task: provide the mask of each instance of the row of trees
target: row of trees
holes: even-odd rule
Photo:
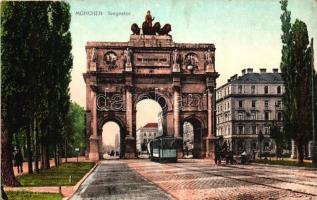
[[[291,12],[287,10],[288,0],[280,0],[281,8],[283,12],[281,16],[282,28],[282,55],[280,67],[281,68],[282,76],[285,86],[285,92],[283,96],[283,103],[284,107],[283,111],[284,121],[284,131],[288,139],[293,139],[296,145],[298,162],[303,163],[304,156],[303,151],[303,146],[307,144],[308,141],[313,139],[313,127],[316,123],[313,117],[317,118],[317,113],[314,109],[314,103],[317,102],[317,77],[314,68],[313,38],[309,42],[309,38],[306,24],[297,18],[293,24],[291,22]],[[317,154],[314,150],[313,155]],[[278,131],[274,129],[273,131]]]
[[[73,58],[71,52],[71,36],[69,29],[71,17],[69,3],[53,1],[51,2],[1,2],[1,41],[2,45],[1,52],[2,69],[1,78],[1,92],[2,96],[1,109],[1,124],[2,128],[1,139],[1,173],[2,183],[9,186],[16,186],[20,185],[13,175],[12,164],[13,143],[19,149],[24,149],[28,160],[28,172],[33,173],[32,161],[35,160],[35,172],[42,168],[50,168],[50,159],[54,154],[56,166],[59,164],[59,158],[61,154],[67,155],[67,149],[73,145],[74,140],[81,141],[84,146],[84,109],[70,102],[69,87]]]

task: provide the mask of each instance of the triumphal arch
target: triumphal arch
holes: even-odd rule
[[[103,125],[110,120],[116,122],[120,128],[121,158],[133,158],[137,157],[136,146],[136,104],[141,100],[150,98],[158,102],[162,108],[162,120],[163,134],[177,138],[179,158],[183,155],[183,127],[184,122],[189,122],[193,125],[194,133],[194,142],[196,146],[196,158],[213,158],[215,149],[214,122],[214,91],[218,74],[215,70],[215,44],[174,43],[170,34],[171,25],[167,24],[161,28],[158,22],[152,26],[152,17],[139,28],[136,23],[131,26],[132,33],[128,42],[87,42],[86,48],[87,58],[87,70],[84,76],[86,87],[86,123],[87,155],[90,160],[99,160],[102,156],[102,141],[101,137]]]

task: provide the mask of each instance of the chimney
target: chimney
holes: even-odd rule
[[[278,68],[273,68],[273,73],[278,73]]]
[[[238,75],[236,74],[230,77],[230,79],[231,81],[237,79]]]
[[[253,73],[253,68],[247,68],[247,73]]]
[[[260,68],[260,73],[266,73],[266,68]]]
[[[246,70],[244,68],[242,71],[242,76],[245,75]]]

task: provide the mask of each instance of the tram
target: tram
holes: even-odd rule
[[[159,136],[150,141],[147,145],[147,147],[150,157],[151,161],[162,162],[177,162],[177,149],[176,140],[174,137],[168,136]]]

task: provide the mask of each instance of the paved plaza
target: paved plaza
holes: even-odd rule
[[[79,189],[72,199],[178,199],[186,199],[190,200],[197,199],[281,199],[317,199],[317,174],[316,170],[304,168],[269,166],[256,164],[250,165],[212,165],[209,160],[203,160],[185,159],[181,160],[177,163],[165,163],[163,164],[152,162],[146,159],[138,160],[112,160],[102,161],[95,171],[90,175]]]

